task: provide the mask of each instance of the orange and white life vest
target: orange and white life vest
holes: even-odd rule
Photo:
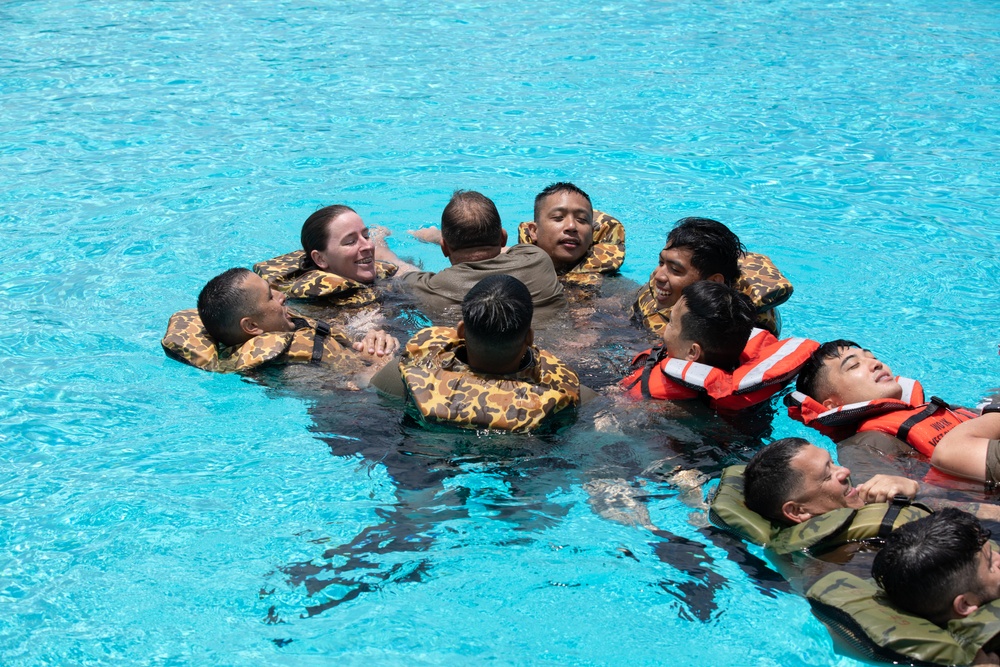
[[[798,372],[818,346],[817,342],[803,338],[790,338],[780,341],[770,332],[755,328],[740,357],[741,365],[731,372],[701,363],[672,358],[660,347],[640,353],[633,361],[634,371],[620,383],[632,397],[672,400],[682,400],[707,396],[715,408],[734,411],[748,408],[767,400],[785,386]]]
[[[900,399],[879,399],[843,405],[832,409],[800,392],[793,392],[784,398],[789,416],[817,430],[838,442],[860,431],[880,431],[902,440],[924,455],[930,456],[939,440],[955,426],[979,415],[969,410],[952,406],[936,396],[925,402],[923,389],[919,382],[908,378],[896,377],[903,390]]]

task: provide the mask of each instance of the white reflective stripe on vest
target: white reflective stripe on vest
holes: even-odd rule
[[[917,384],[915,380],[902,377],[897,377],[897,382],[902,386],[902,391],[901,400],[906,403],[911,405],[913,404],[912,395]]]
[[[763,383],[765,374],[777,364],[795,352],[802,343],[806,340],[802,338],[790,338],[783,343],[778,350],[764,359],[750,370],[740,381],[736,391],[741,391]]]
[[[696,362],[691,362],[673,358],[669,358],[662,368],[663,373],[669,377],[678,379],[688,384],[704,388],[707,377],[715,369],[710,366]]]

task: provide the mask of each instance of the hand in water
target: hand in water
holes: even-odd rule
[[[382,330],[371,330],[365,335],[364,339],[353,344],[354,349],[363,354],[379,357],[391,356],[399,348],[399,340]]]

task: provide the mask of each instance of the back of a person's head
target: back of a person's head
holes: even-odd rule
[[[443,241],[453,250],[490,246],[502,247],[504,242],[501,218],[493,202],[488,198],[480,193],[473,191],[457,190],[442,213],[441,222],[441,233]]]
[[[872,576],[892,603],[904,610],[944,626],[952,614],[954,599],[961,594],[978,591],[976,556],[989,538],[989,531],[984,530],[975,516],[954,508],[945,508],[925,518],[904,525],[892,532],[873,561]]]
[[[529,290],[522,282],[511,276],[502,274],[484,278],[468,291],[462,303],[462,312],[467,346],[489,351],[498,356],[511,356],[519,351],[529,332],[533,315],[533,304]]]
[[[844,349],[854,347],[859,347],[857,343],[842,339],[836,339],[822,344],[814,351],[798,373],[796,384],[796,390],[820,402],[826,400],[829,392],[826,383],[826,361],[838,358]]]
[[[332,205],[317,210],[307,218],[302,227],[300,238],[307,266],[313,263],[310,257],[313,250],[324,252],[328,248],[330,239],[329,223],[344,213],[355,212],[352,208],[345,205]]]
[[[703,353],[701,362],[730,372],[740,364],[740,356],[748,341],[753,328],[756,312],[750,298],[725,284],[708,281],[699,281],[688,286],[681,292],[688,310],[681,319],[682,337],[701,346]]]
[[[667,248],[682,248],[692,251],[691,264],[699,272],[702,277],[707,278],[717,273],[721,274],[726,283],[731,286],[736,282],[740,275],[739,260],[747,251],[736,235],[723,224],[711,219],[696,217],[688,217],[680,220],[667,237]]]
[[[574,184],[569,182],[557,182],[549,185],[536,195],[534,202],[534,222],[539,222],[543,202],[548,196],[562,192],[569,192],[580,195],[592,206],[591,200],[588,194]]]
[[[802,438],[784,438],[773,442],[757,452],[747,465],[744,474],[744,497],[747,508],[773,522],[785,525],[790,523],[782,511],[782,506],[793,497],[801,482],[801,474],[790,465],[792,460],[799,451],[810,443]]]
[[[244,268],[232,268],[210,280],[200,292],[197,303],[199,316],[209,336],[223,345],[233,345],[242,341],[239,324],[242,318],[254,314],[248,311],[252,308],[250,295],[244,287],[244,280],[255,274]]]

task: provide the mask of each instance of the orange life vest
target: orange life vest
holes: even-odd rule
[[[880,431],[902,440],[925,456],[930,456],[939,440],[958,424],[978,416],[974,411],[952,406],[936,396],[925,402],[923,389],[919,382],[908,378],[896,377],[903,390],[901,399],[880,399],[849,404],[830,409],[814,399],[800,392],[793,392],[784,398],[789,416],[817,430],[838,442],[858,432],[865,431]]]
[[[660,347],[640,353],[633,361],[634,371],[620,383],[632,397],[672,400],[682,400],[707,396],[715,408],[734,411],[748,408],[767,400],[785,386],[798,372],[819,344],[814,341],[802,338],[791,338],[779,341],[772,333],[755,328],[740,358],[741,365],[731,373],[702,363],[672,358]]]

